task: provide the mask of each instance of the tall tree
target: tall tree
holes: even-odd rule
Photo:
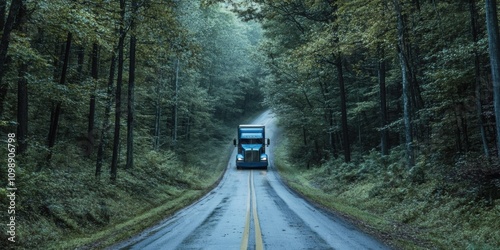
[[[113,149],[112,160],[110,168],[110,177],[111,181],[115,181],[117,177],[118,158],[120,143],[121,104],[122,87],[124,62],[124,43],[126,34],[125,29],[125,0],[119,0],[120,6],[120,19],[119,38],[117,50],[118,50],[118,57],[117,80],[115,96],[115,119],[114,130]]]
[[[490,156],[489,149],[486,134],[483,115],[483,111],[481,99],[481,73],[480,56],[478,50],[475,48],[473,52],[474,68],[474,77],[475,93],[476,109],[478,122],[478,126],[480,130],[481,138],[483,149],[484,154],[488,159]],[[469,0],[469,5],[470,21],[472,40],[475,44],[479,41],[479,31],[478,12],[475,0]]]
[[[98,62],[99,58],[98,55],[99,47],[98,45],[95,41],[92,46],[91,65],[91,75],[94,85],[93,91],[92,92],[90,96],[89,108],[88,129],[88,134],[90,137],[94,133],[95,119],[95,115],[96,97],[95,93],[97,85],[99,72],[98,71]]]
[[[345,84],[343,70],[343,63],[341,55],[337,55],[336,63],[335,63],[337,70],[340,93],[341,118],[342,128],[343,143],[344,157],[344,162],[351,162],[351,152],[350,145],[349,130],[347,112],[347,96],[345,88]]]
[[[137,0],[132,0],[131,5],[131,17],[130,26],[131,28],[129,56],[129,76],[128,89],[127,112],[127,153],[126,168],[133,168],[134,136],[134,118],[135,114],[134,99],[135,79],[136,63],[136,44],[137,40],[135,32],[136,32],[136,18],[138,9],[138,5]]]
[[[410,67],[408,60],[408,48],[406,34],[406,23],[401,4],[399,0],[393,0],[394,4],[395,10],[397,17],[397,25],[398,47],[399,62],[401,68],[403,104],[403,114],[404,128],[405,142],[407,165],[410,168],[414,166],[415,162],[414,156],[413,141],[412,127],[411,110],[410,97],[411,99],[410,80],[408,76],[408,71]]]
[[[386,65],[384,53],[380,52],[381,54],[380,61],[379,61],[377,70],[378,74],[379,87],[380,105],[380,122],[381,144],[380,142],[381,148],[381,155],[388,155],[389,150],[388,139],[388,129],[386,128],[387,124],[387,104],[386,81]]]
[[[495,112],[496,130],[497,156],[500,156],[500,41],[498,23],[497,9],[497,5],[496,0],[486,0],[485,2],[486,18],[489,47],[490,63],[492,78],[493,86],[494,108]]]
[[[0,0],[0,30],[3,31],[5,23],[5,15],[7,4],[6,0]]]
[[[99,178],[101,174],[104,155],[104,150],[108,143],[108,131],[110,127],[110,121],[109,121],[113,99],[112,94],[116,63],[116,58],[115,53],[112,53],[110,64],[109,76],[108,79],[106,97],[106,104],[104,113],[104,117],[102,121],[100,140],[98,147],[97,155],[95,177]]]
[[[1,118],[4,110],[4,106],[5,98],[7,94],[8,90],[8,84],[3,81],[4,75],[5,77],[7,52],[9,47],[10,41],[11,33],[14,27],[19,14],[23,6],[23,0],[13,0],[10,5],[9,12],[7,18],[3,24],[3,16],[2,19],[2,33],[0,41],[0,116]],[[5,1],[0,2],[0,7],[5,9]],[[0,9],[1,10],[4,14],[4,9]]]

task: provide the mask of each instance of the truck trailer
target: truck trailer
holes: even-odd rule
[[[233,140],[234,146],[237,147],[236,164],[237,169],[246,168],[262,168],[267,169],[268,165],[268,156],[265,151],[265,147],[270,145],[270,139],[265,137],[265,125],[239,125],[237,129],[237,134],[238,138]]]

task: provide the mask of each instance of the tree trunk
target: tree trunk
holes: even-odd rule
[[[0,0],[0,31],[3,31],[5,23],[6,5],[6,0]]]
[[[90,97],[89,107],[88,128],[88,134],[90,135],[94,134],[95,116],[95,111],[96,99],[95,92],[97,87],[98,75],[98,51],[99,47],[97,43],[93,43],[92,53],[91,72],[91,76],[94,82],[94,88]]]
[[[485,5],[486,19],[488,36],[490,61],[491,70],[493,85],[494,109],[496,125],[496,134],[497,156],[500,156],[500,60],[499,33],[497,11],[497,7],[496,0],[486,0]]]
[[[412,128],[411,119],[411,115],[410,94],[411,90],[409,85],[409,81],[407,71],[409,68],[409,63],[407,60],[406,42],[405,31],[405,23],[400,4],[399,0],[394,0],[395,9],[398,21],[397,29],[398,33],[398,50],[399,60],[401,68],[402,79],[403,111],[403,117],[405,129],[404,128],[405,139],[405,143],[407,163],[407,168],[412,168],[415,164],[413,146]]]
[[[387,117],[386,94],[386,65],[385,60],[382,52],[381,59],[378,65],[378,72],[380,103],[380,121],[381,129],[380,133],[381,137],[381,155],[388,155],[388,132],[386,128],[387,124]]]
[[[22,0],[12,0],[7,18],[2,26],[3,26],[2,35],[0,41],[0,117],[2,117],[4,109],[4,103],[8,90],[8,84],[3,81],[3,78],[5,74],[7,53],[10,41],[10,36],[16,22],[19,13],[23,5]],[[2,0],[2,4],[5,4],[5,1]],[[4,11],[1,12],[5,13]],[[2,20],[3,23],[3,17]]]
[[[349,136],[347,116],[347,101],[345,88],[345,84],[343,74],[343,64],[341,56],[339,55],[336,60],[336,64],[340,91],[341,105],[341,116],[343,143],[344,154],[344,158],[345,162],[351,162],[351,154]]]
[[[48,147],[51,148],[55,145],[57,131],[59,123],[59,119],[61,111],[61,103],[62,102],[58,101],[54,109],[49,130],[48,141]],[[63,62],[59,83],[61,85],[65,85],[69,62],[71,45],[72,41],[72,33],[68,31],[67,37]],[[49,161],[51,155],[49,155]]]
[[[126,169],[133,168],[134,162],[133,151],[134,153],[134,137],[133,132],[134,128],[135,106],[134,95],[135,85],[136,56],[136,43],[137,39],[135,34],[136,24],[136,17],[138,9],[138,5],[137,0],[132,0],[131,4],[132,8],[131,19],[130,24],[132,33],[130,38],[129,63],[129,79],[128,86],[127,123],[127,154]]]
[[[135,109],[134,108],[134,98],[135,76],[135,61],[136,39],[135,35],[131,35],[130,40],[129,76],[128,93],[128,103],[127,107],[128,112],[127,121],[127,157],[126,168],[133,168],[133,133]]]
[[[121,19],[119,35],[118,52],[118,65],[117,80],[115,102],[115,120],[112,161],[110,169],[110,177],[111,181],[115,181],[117,176],[117,171],[120,136],[121,109],[121,94],[123,73],[124,55],[124,42],[126,33],[124,28],[125,22],[125,0],[120,0],[120,13]]]
[[[101,137],[100,142],[98,148],[96,166],[96,170],[95,174],[98,179],[101,174],[102,164],[104,156],[104,149],[108,142],[108,131],[110,126],[109,121],[113,99],[112,97],[114,77],[116,61],[115,53],[113,52],[110,64],[110,68],[108,81],[107,88],[107,103],[105,109],[103,123],[102,121]]]
[[[476,49],[474,49],[474,65],[475,87],[476,111],[478,119],[478,126],[480,130],[482,144],[483,150],[485,157],[489,158],[490,156],[486,133],[484,126],[484,121],[482,105],[481,100],[481,87],[480,58],[478,53]],[[478,42],[478,26],[479,28],[477,7],[475,1],[476,0],[469,0],[469,8],[471,20],[471,30],[473,42],[476,43]]]

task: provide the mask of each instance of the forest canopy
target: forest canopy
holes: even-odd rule
[[[74,248],[82,244],[82,238],[88,243],[99,240],[112,228],[127,227],[128,231],[108,233],[111,240],[138,232],[202,196],[220,177],[227,162],[227,152],[236,123],[263,110],[261,79],[264,73],[255,54],[261,35],[260,26],[255,22],[245,23],[225,7],[202,5],[199,1],[153,0],[43,0],[0,0],[0,133],[15,149],[15,157],[11,158],[16,181],[8,181],[7,168],[0,168],[1,218],[7,218],[7,188],[22,190],[22,194],[17,194],[16,221],[18,226],[15,244],[2,237],[1,246],[14,245],[27,249],[41,248]],[[146,216],[140,223],[132,223],[138,216]],[[2,232],[7,232],[6,222],[1,224]],[[2,154],[9,154],[3,146]]]
[[[493,84],[490,65],[486,24],[485,5],[483,1],[417,1],[395,0],[360,1],[283,1],[263,0],[259,1],[222,1],[233,5],[233,10],[246,20],[258,20],[262,25],[265,38],[261,46],[268,72],[265,83],[265,103],[274,109],[282,119],[289,122],[282,124],[298,135],[296,144],[297,157],[318,163],[322,160],[340,156],[347,162],[351,161],[353,153],[359,156],[375,149],[385,156],[393,149],[404,148],[407,168],[412,169],[420,160],[431,157],[441,164],[452,165],[460,158],[471,156],[483,156],[487,158],[497,155]]]
[[[0,113],[3,133],[17,132],[20,154],[27,150],[46,152],[47,156],[27,164],[42,168],[51,160],[55,146],[83,144],[85,153],[97,158],[96,175],[100,175],[107,148],[112,148],[112,175],[116,174],[118,153],[122,140],[126,148],[126,168],[133,167],[133,144],[156,150],[182,147],[220,135],[217,126],[260,108],[262,97],[259,82],[262,72],[253,55],[260,36],[260,27],[256,24],[243,24],[234,13],[219,7],[202,6],[196,1],[150,1],[146,0],[92,1],[15,1],[1,1],[2,53],[6,54],[1,58]]]

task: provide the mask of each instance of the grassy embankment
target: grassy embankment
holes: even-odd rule
[[[500,245],[500,201],[488,201],[477,199],[478,191],[477,186],[469,185],[465,182],[449,183],[436,175],[408,173],[405,169],[402,154],[396,151],[385,159],[375,152],[365,157],[358,163],[345,164],[341,160],[326,162],[318,167],[312,167],[308,170],[290,158],[287,154],[288,143],[285,138],[275,153],[275,164],[289,186],[316,203],[335,211],[353,222],[366,231],[378,236],[396,249],[498,249]]]
[[[150,226],[205,194],[221,175],[227,162],[227,156],[216,158],[211,155],[205,155],[193,160],[188,164],[182,162],[170,151],[157,152],[151,151],[137,157],[135,167],[129,170],[119,169],[118,177],[115,183],[111,183],[108,178],[107,167],[100,180],[96,180],[93,173],[93,161],[81,158],[76,151],[73,155],[66,150],[67,154],[53,157],[52,165],[36,173],[25,169],[16,176],[18,190],[16,208],[16,249],[72,249],[93,243],[92,248],[99,248],[133,235]],[[228,144],[221,143],[212,149],[222,152],[229,152]],[[1,189],[1,203],[6,205],[4,189]],[[3,235],[2,245],[12,246]],[[5,225],[1,225],[3,234],[7,231]],[[2,214],[8,210],[2,208]]]
[[[176,154],[169,150],[151,151],[150,140],[136,142],[146,147],[136,147],[135,158],[135,165],[133,169],[123,169],[125,152],[121,153],[117,180],[113,184],[109,179],[109,166],[107,162],[103,166],[102,178],[98,179],[94,178],[95,160],[83,155],[77,143],[63,143],[56,145],[50,165],[45,165],[44,156],[46,152],[43,147],[31,147],[19,162],[16,174],[16,185],[18,189],[16,200],[16,245],[7,242],[6,223],[1,222],[2,237],[0,245],[20,249],[99,249],[136,234],[198,199],[212,189],[222,175],[227,164],[230,152],[234,148],[231,142],[234,135],[234,126],[218,128],[219,136],[208,141],[186,146]],[[8,218],[6,204],[8,204],[5,188],[0,188],[1,218]],[[7,176],[4,169],[0,174]]]

